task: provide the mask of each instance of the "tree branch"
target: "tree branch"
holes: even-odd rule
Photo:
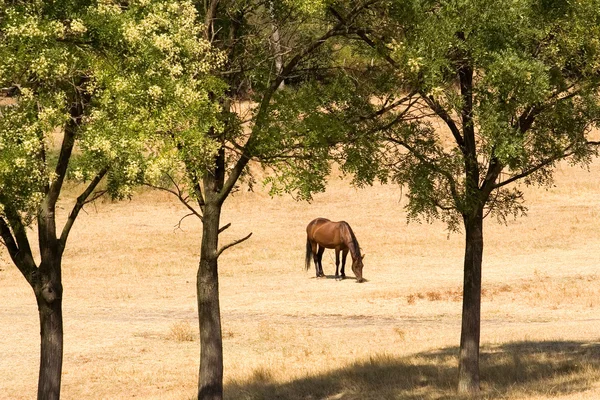
[[[7,249],[11,258],[16,265],[21,261],[18,259],[19,249],[10,229],[4,218],[0,217],[0,237],[2,237],[2,243]]]
[[[542,161],[537,165],[518,174],[514,175],[507,179],[492,186],[492,190],[505,186],[509,184],[525,177],[549,165],[554,162],[568,157],[574,154],[574,151],[567,151],[575,145],[572,143],[564,149],[564,150],[561,154],[554,156]],[[590,143],[594,142],[587,142]]]
[[[480,190],[486,200],[491,192],[495,189],[494,184],[496,180],[503,168],[503,166],[496,156],[492,156],[488,168],[485,178],[480,188]]]
[[[47,195],[48,207],[54,208],[58,199],[66,174],[69,162],[75,142],[75,138],[77,130],[81,122],[84,112],[85,105],[89,102],[90,96],[81,86],[90,79],[84,76],[80,78],[78,84],[74,84],[75,88],[75,97],[69,110],[70,118],[65,126],[63,139],[59,156],[55,170],[56,179],[52,183],[48,189]]]
[[[205,25],[206,29],[205,34],[205,39],[211,41],[214,34],[214,30],[213,21],[215,17],[216,13],[217,6],[220,0],[211,0],[207,9],[206,10]]]
[[[449,128],[454,138],[462,153],[466,155],[466,149],[465,142],[458,127],[452,118],[444,108],[432,97],[425,94],[421,92],[421,96],[433,112],[444,121]]]
[[[4,245],[7,249],[11,258],[15,265],[30,284],[32,284],[33,274],[37,269],[26,234],[25,229],[20,218],[8,217],[8,222],[2,217],[0,217],[0,236]],[[13,226],[12,233],[9,224]]]
[[[64,251],[67,239],[73,225],[79,213],[85,204],[95,200],[107,192],[105,191],[100,191],[90,199],[90,197],[100,182],[107,173],[110,167],[108,165],[98,172],[84,191],[77,199],[64,226],[59,240],[60,252]]]
[[[234,241],[222,247],[217,253],[217,258],[226,250],[245,241],[251,237],[252,236],[252,232],[245,236],[245,237]]]
[[[390,53],[384,51],[385,47],[383,46],[378,46],[368,35],[369,31],[364,29],[351,28],[351,24],[348,18],[343,17],[333,6],[328,7],[331,14],[341,23],[345,26],[348,33],[354,33],[369,46],[372,48],[393,67],[398,70],[399,64],[388,54]],[[365,8],[369,5],[367,4],[362,8]]]
[[[189,213],[185,215],[184,215],[175,226],[175,230],[178,229],[182,230],[181,229],[181,225],[184,219],[186,219],[188,217],[195,215],[194,213]]]
[[[189,204],[187,196],[183,196],[182,191],[176,185],[177,191],[173,190],[160,186],[155,185],[148,183],[144,183],[144,185],[158,190],[164,191],[173,195],[178,198],[181,203],[189,210],[191,215],[195,215],[197,217],[202,221],[204,217],[200,213]]]
[[[220,228],[219,227],[218,234],[220,234],[221,233],[227,229],[231,226],[231,223],[229,223],[224,226]]]

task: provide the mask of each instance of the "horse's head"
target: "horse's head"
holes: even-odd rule
[[[357,282],[360,283],[364,282],[364,278],[362,276],[362,271],[364,266],[363,264],[363,260],[366,256],[364,254],[360,256],[353,259],[352,265],[352,269],[357,279]]]

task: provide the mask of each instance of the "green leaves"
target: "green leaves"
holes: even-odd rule
[[[374,122],[381,130],[371,127],[371,138],[385,148],[384,155],[375,153],[378,161],[394,180],[408,188],[408,212],[410,218],[441,219],[447,222],[450,229],[455,229],[463,216],[485,209],[502,221],[508,216],[523,214],[522,193],[506,186],[521,180],[528,184],[547,184],[551,182],[552,168],[559,159],[566,158],[585,163],[594,151],[585,144],[589,128],[600,121],[598,91],[600,80],[600,8],[595,0],[564,2],[513,0],[494,2],[479,0],[449,0],[440,2],[418,1],[406,2],[390,1],[380,8],[375,6],[368,15],[360,16],[364,44],[393,69],[393,73],[385,72],[396,85],[388,94],[413,93],[412,109],[402,117],[397,110],[389,110]]]
[[[204,30],[192,2],[178,1],[139,0],[123,3],[112,1],[33,3],[4,5],[0,11],[0,87],[5,87],[15,94],[14,99],[0,104],[0,188],[3,194],[2,203],[9,202],[24,214],[31,214],[48,189],[48,183],[55,179],[56,157],[47,156],[60,149],[63,129],[75,117],[77,162],[67,172],[72,179],[90,180],[108,165],[107,189],[114,198],[130,196],[132,187],[141,182],[146,168],[155,168],[151,154],[172,154],[159,148],[166,142],[185,143],[189,157],[211,158],[216,148],[204,137],[209,127],[215,125],[215,115],[218,109],[208,94],[221,92],[225,86],[211,74],[223,61],[223,56],[204,39]],[[81,115],[73,115],[73,106],[81,102]]]
[[[6,202],[10,202],[14,209],[21,210],[27,215],[27,220],[31,220],[38,204],[41,200],[41,193],[45,185],[49,183],[50,177],[40,156],[43,149],[40,143],[40,137],[44,128],[43,124],[31,124],[30,107],[20,104],[16,104],[3,107],[2,116],[0,120],[0,176],[0,214],[2,216]]]

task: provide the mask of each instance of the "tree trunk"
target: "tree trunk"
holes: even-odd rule
[[[221,205],[218,201],[210,200],[211,195],[207,192],[207,200],[204,207],[203,222],[203,230],[200,261],[197,277],[197,291],[200,334],[200,365],[198,391],[198,400],[221,400],[223,396],[223,353],[219,296],[218,277],[218,235],[221,209]]]
[[[41,262],[31,281],[36,297],[40,321],[41,346],[40,357],[40,365],[38,387],[38,400],[59,400],[60,392],[63,352],[63,334],[62,301],[63,292],[61,273],[62,250],[56,235],[55,214],[54,207],[55,201],[50,199],[51,195],[47,195],[40,207],[38,214],[38,231]]]
[[[37,300],[40,322],[41,347],[40,350],[40,364],[38,386],[38,400],[58,400],[60,396],[61,379],[63,352],[63,330],[62,307],[62,286],[59,280],[58,281],[51,276],[49,278],[42,276],[40,283],[35,290]],[[59,264],[61,260],[57,260]]]
[[[460,347],[459,376],[458,389],[459,393],[476,393],[480,391],[479,364],[480,327],[481,292],[481,280],[483,245],[483,217],[481,209],[474,217],[465,217],[464,221],[466,233],[466,241],[464,261],[464,277],[462,323]]]

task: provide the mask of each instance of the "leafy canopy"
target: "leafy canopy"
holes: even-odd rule
[[[345,68],[350,86],[363,100],[350,131],[357,138],[345,148],[352,148],[362,141],[360,157],[347,158],[347,169],[358,172],[360,181],[371,182],[374,177],[389,176],[395,181],[408,187],[408,212],[411,219],[443,219],[452,230],[457,228],[464,218],[478,212],[491,213],[501,220],[525,211],[520,190],[511,183],[522,180],[527,184],[549,184],[552,180],[552,167],[560,159],[569,157],[572,162],[587,162],[594,153],[588,137],[590,130],[600,119],[598,88],[600,81],[600,6],[596,0],[564,1],[520,0],[484,1],[480,0],[412,1],[387,0],[373,3],[369,10],[350,21],[348,8],[339,7],[336,14],[339,20],[344,21],[355,39],[351,47],[360,68]],[[357,102],[337,102],[336,114],[350,113]]]
[[[193,3],[186,1],[143,0],[123,2],[105,0],[101,1],[67,1],[41,2],[2,1],[0,5],[0,85],[11,98],[0,101],[0,217],[7,205],[30,219],[56,176],[57,149],[63,136],[63,129],[74,117],[77,121],[75,160],[71,160],[69,176],[82,180],[90,180],[104,168],[109,167],[107,189],[113,197],[121,198],[130,195],[132,186],[139,183],[145,171],[156,171],[156,158],[147,159],[152,143],[162,135],[179,138],[194,157],[204,158],[211,156],[215,148],[204,135],[217,109],[208,94],[223,90],[223,85],[209,73],[223,62],[223,58],[203,37],[204,32]],[[75,117],[72,109],[78,101],[83,104],[83,114]]]

